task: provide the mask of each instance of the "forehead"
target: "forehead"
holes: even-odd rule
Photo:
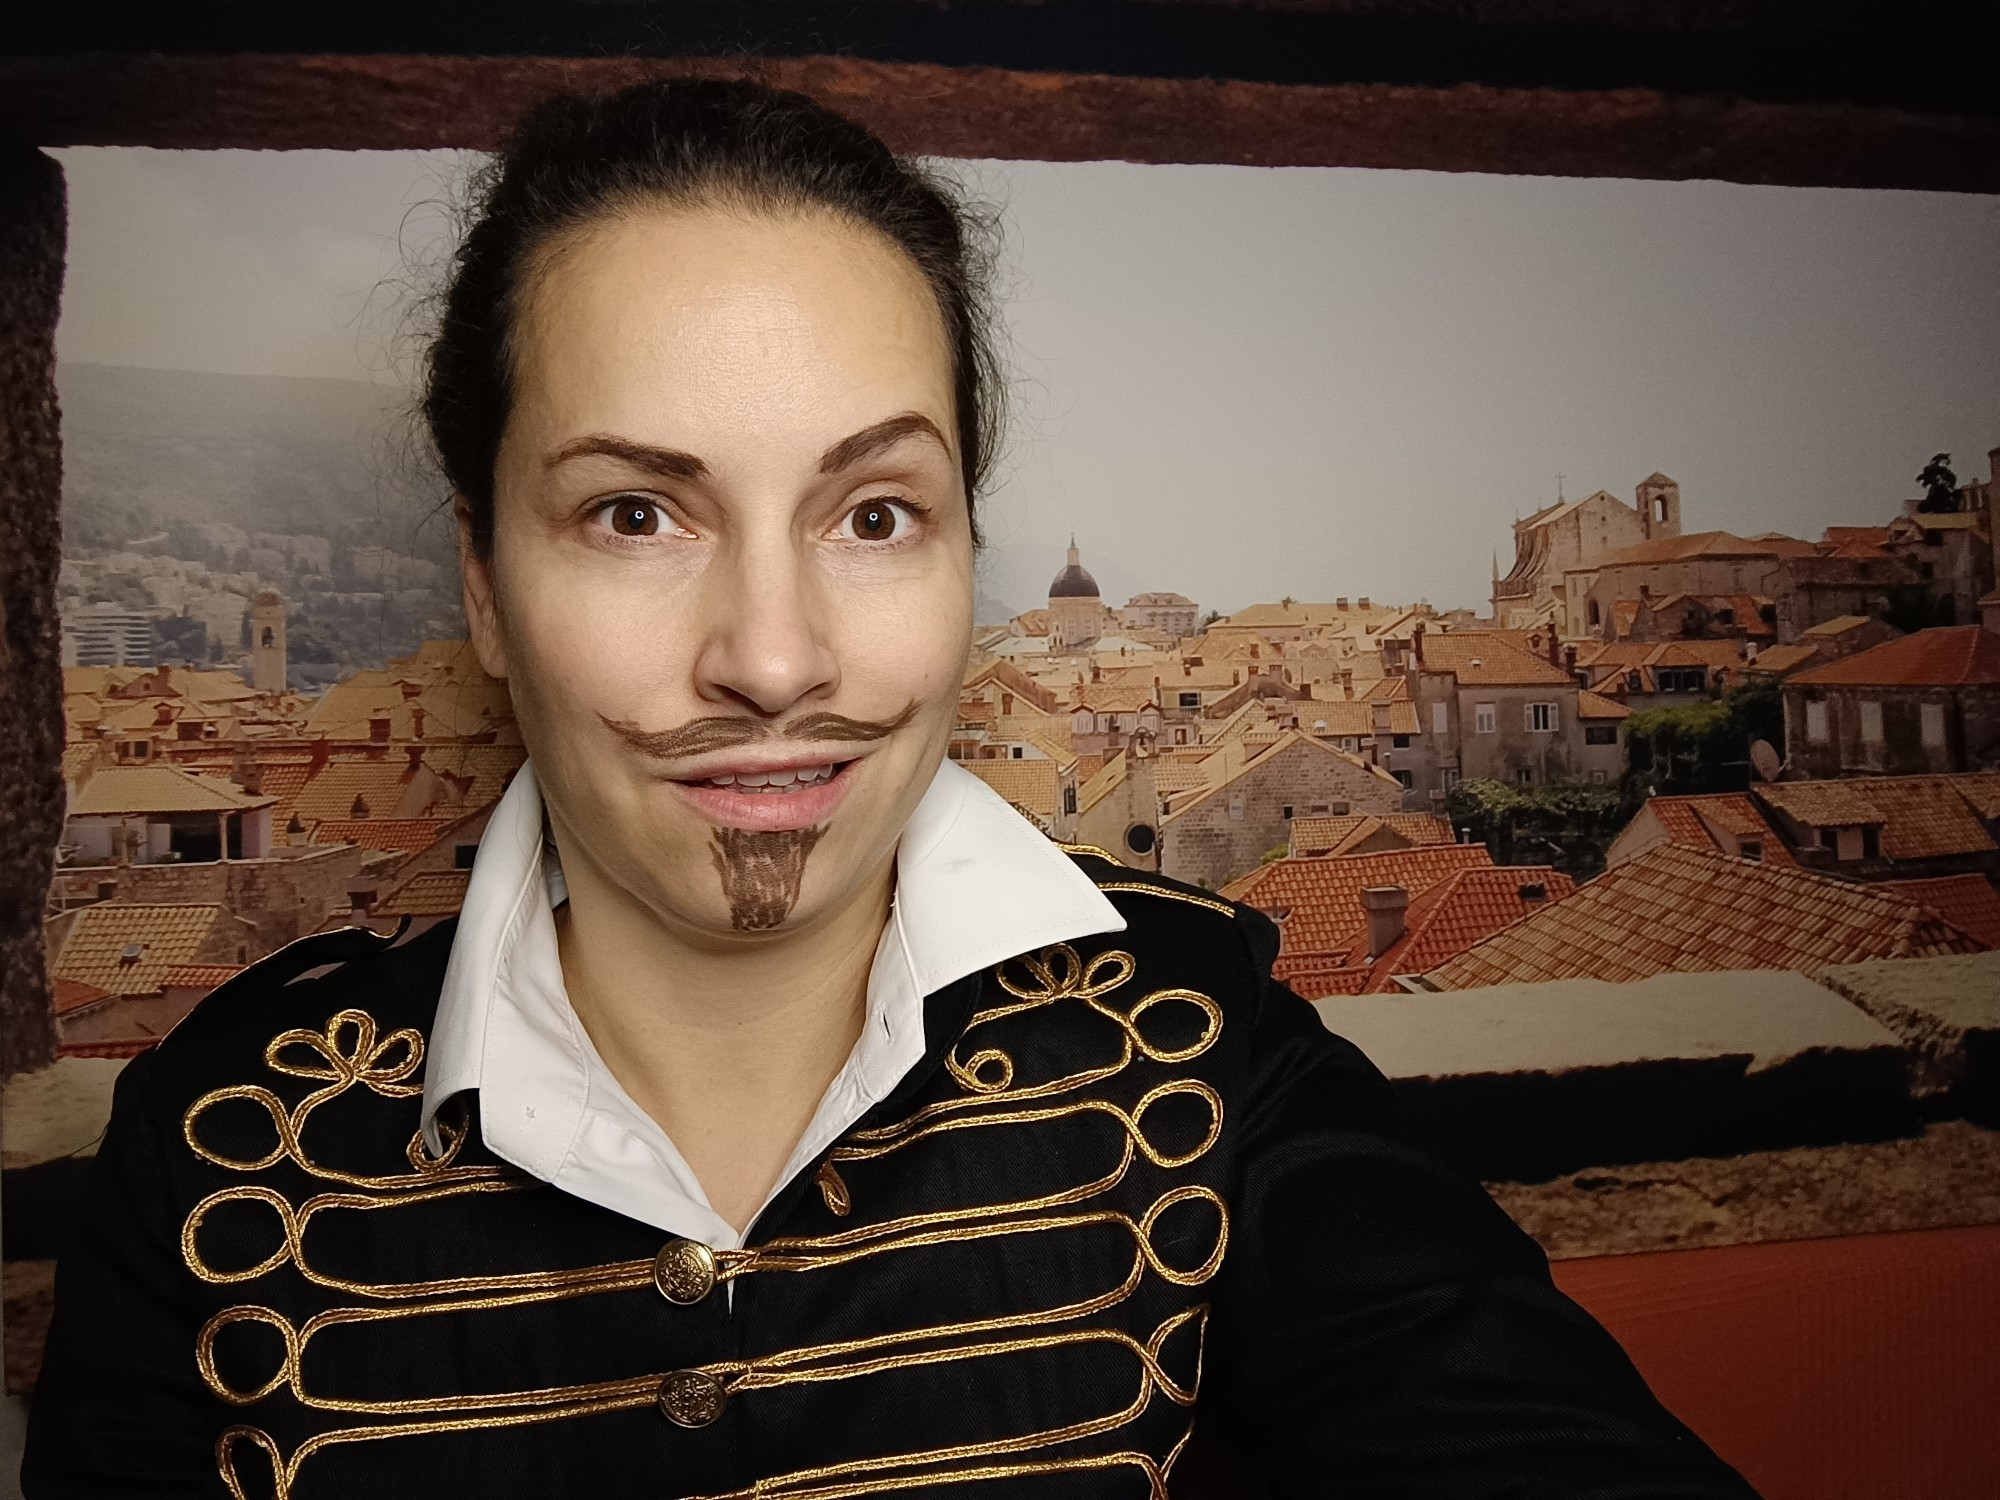
[[[518,416],[557,430],[603,428],[692,440],[708,431],[791,420],[818,428],[878,420],[885,410],[931,410],[949,432],[951,362],[937,301],[911,259],[880,233],[828,212],[658,206],[600,219],[546,246],[529,266],[516,333],[514,377]]]

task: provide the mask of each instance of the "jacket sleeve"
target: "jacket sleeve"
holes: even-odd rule
[[[1213,1308],[1204,1396],[1287,1500],[1328,1495],[1464,1500],[1533,1496],[1537,1500],[1755,1500],[1750,1487],[1659,1404],[1613,1338],[1553,1285],[1542,1250],[1474,1183],[1398,1137],[1393,1088],[1357,1048],[1326,1031],[1313,1007],[1268,977],[1276,934],[1259,914],[1242,916],[1262,986],[1236,1124],[1238,1169],[1227,1252]]]
[[[24,1500],[101,1500],[117,1497],[214,1497],[225,1495],[212,1452],[219,1424],[195,1363],[195,1345],[201,1319],[180,1254],[179,1227],[160,1124],[148,1097],[154,1058],[147,1053],[129,1063],[118,1078],[109,1125],[91,1170],[78,1219],[69,1229],[58,1261],[54,1315],[30,1415],[22,1474]]]

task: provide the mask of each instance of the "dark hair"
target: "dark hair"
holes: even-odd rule
[[[826,209],[880,233],[910,257],[936,297],[952,361],[957,432],[968,504],[976,497],[998,446],[1001,389],[992,339],[982,227],[952,189],[911,161],[899,159],[868,130],[804,96],[746,81],[688,80],[650,83],[600,97],[559,96],[527,114],[500,153],[475,180],[469,225],[457,250],[428,356],[422,410],[443,474],[471,508],[474,544],[483,554],[492,544],[494,466],[512,400],[511,355],[525,269],[536,251],[567,230],[648,203],[735,203],[760,209]]]

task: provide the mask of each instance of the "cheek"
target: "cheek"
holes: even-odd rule
[[[687,630],[674,628],[669,617],[676,591],[668,580],[621,579],[602,570],[566,569],[555,559],[537,558],[534,567],[520,570],[501,598],[501,616],[516,692],[581,715],[594,726],[594,709],[619,717],[631,716],[635,696],[670,691],[688,678],[688,663],[674,654],[688,639]],[[549,728],[561,731],[568,716],[543,716]]]
[[[970,646],[972,591],[970,568],[941,563],[917,575],[877,587],[858,587],[837,591],[842,681],[871,706],[899,706],[912,701],[946,715],[954,709]]]

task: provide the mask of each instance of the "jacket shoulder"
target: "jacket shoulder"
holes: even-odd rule
[[[155,1087],[168,1096],[192,1093],[247,1076],[246,1069],[261,1069],[267,1046],[285,1033],[301,1030],[323,1033],[345,1012],[362,1012],[378,1034],[411,1028],[427,1039],[435,1014],[457,921],[441,922],[411,939],[353,927],[301,937],[252,964],[203,997],[146,1058]]]
[[[1277,927],[1262,912],[1202,888],[1157,873],[1128,867],[1107,851],[1091,845],[1061,844],[1061,848],[1116,906],[1132,931],[1145,937],[1158,936],[1170,942],[1199,944],[1211,948],[1220,940],[1240,942],[1256,981],[1267,977],[1278,947]]]

